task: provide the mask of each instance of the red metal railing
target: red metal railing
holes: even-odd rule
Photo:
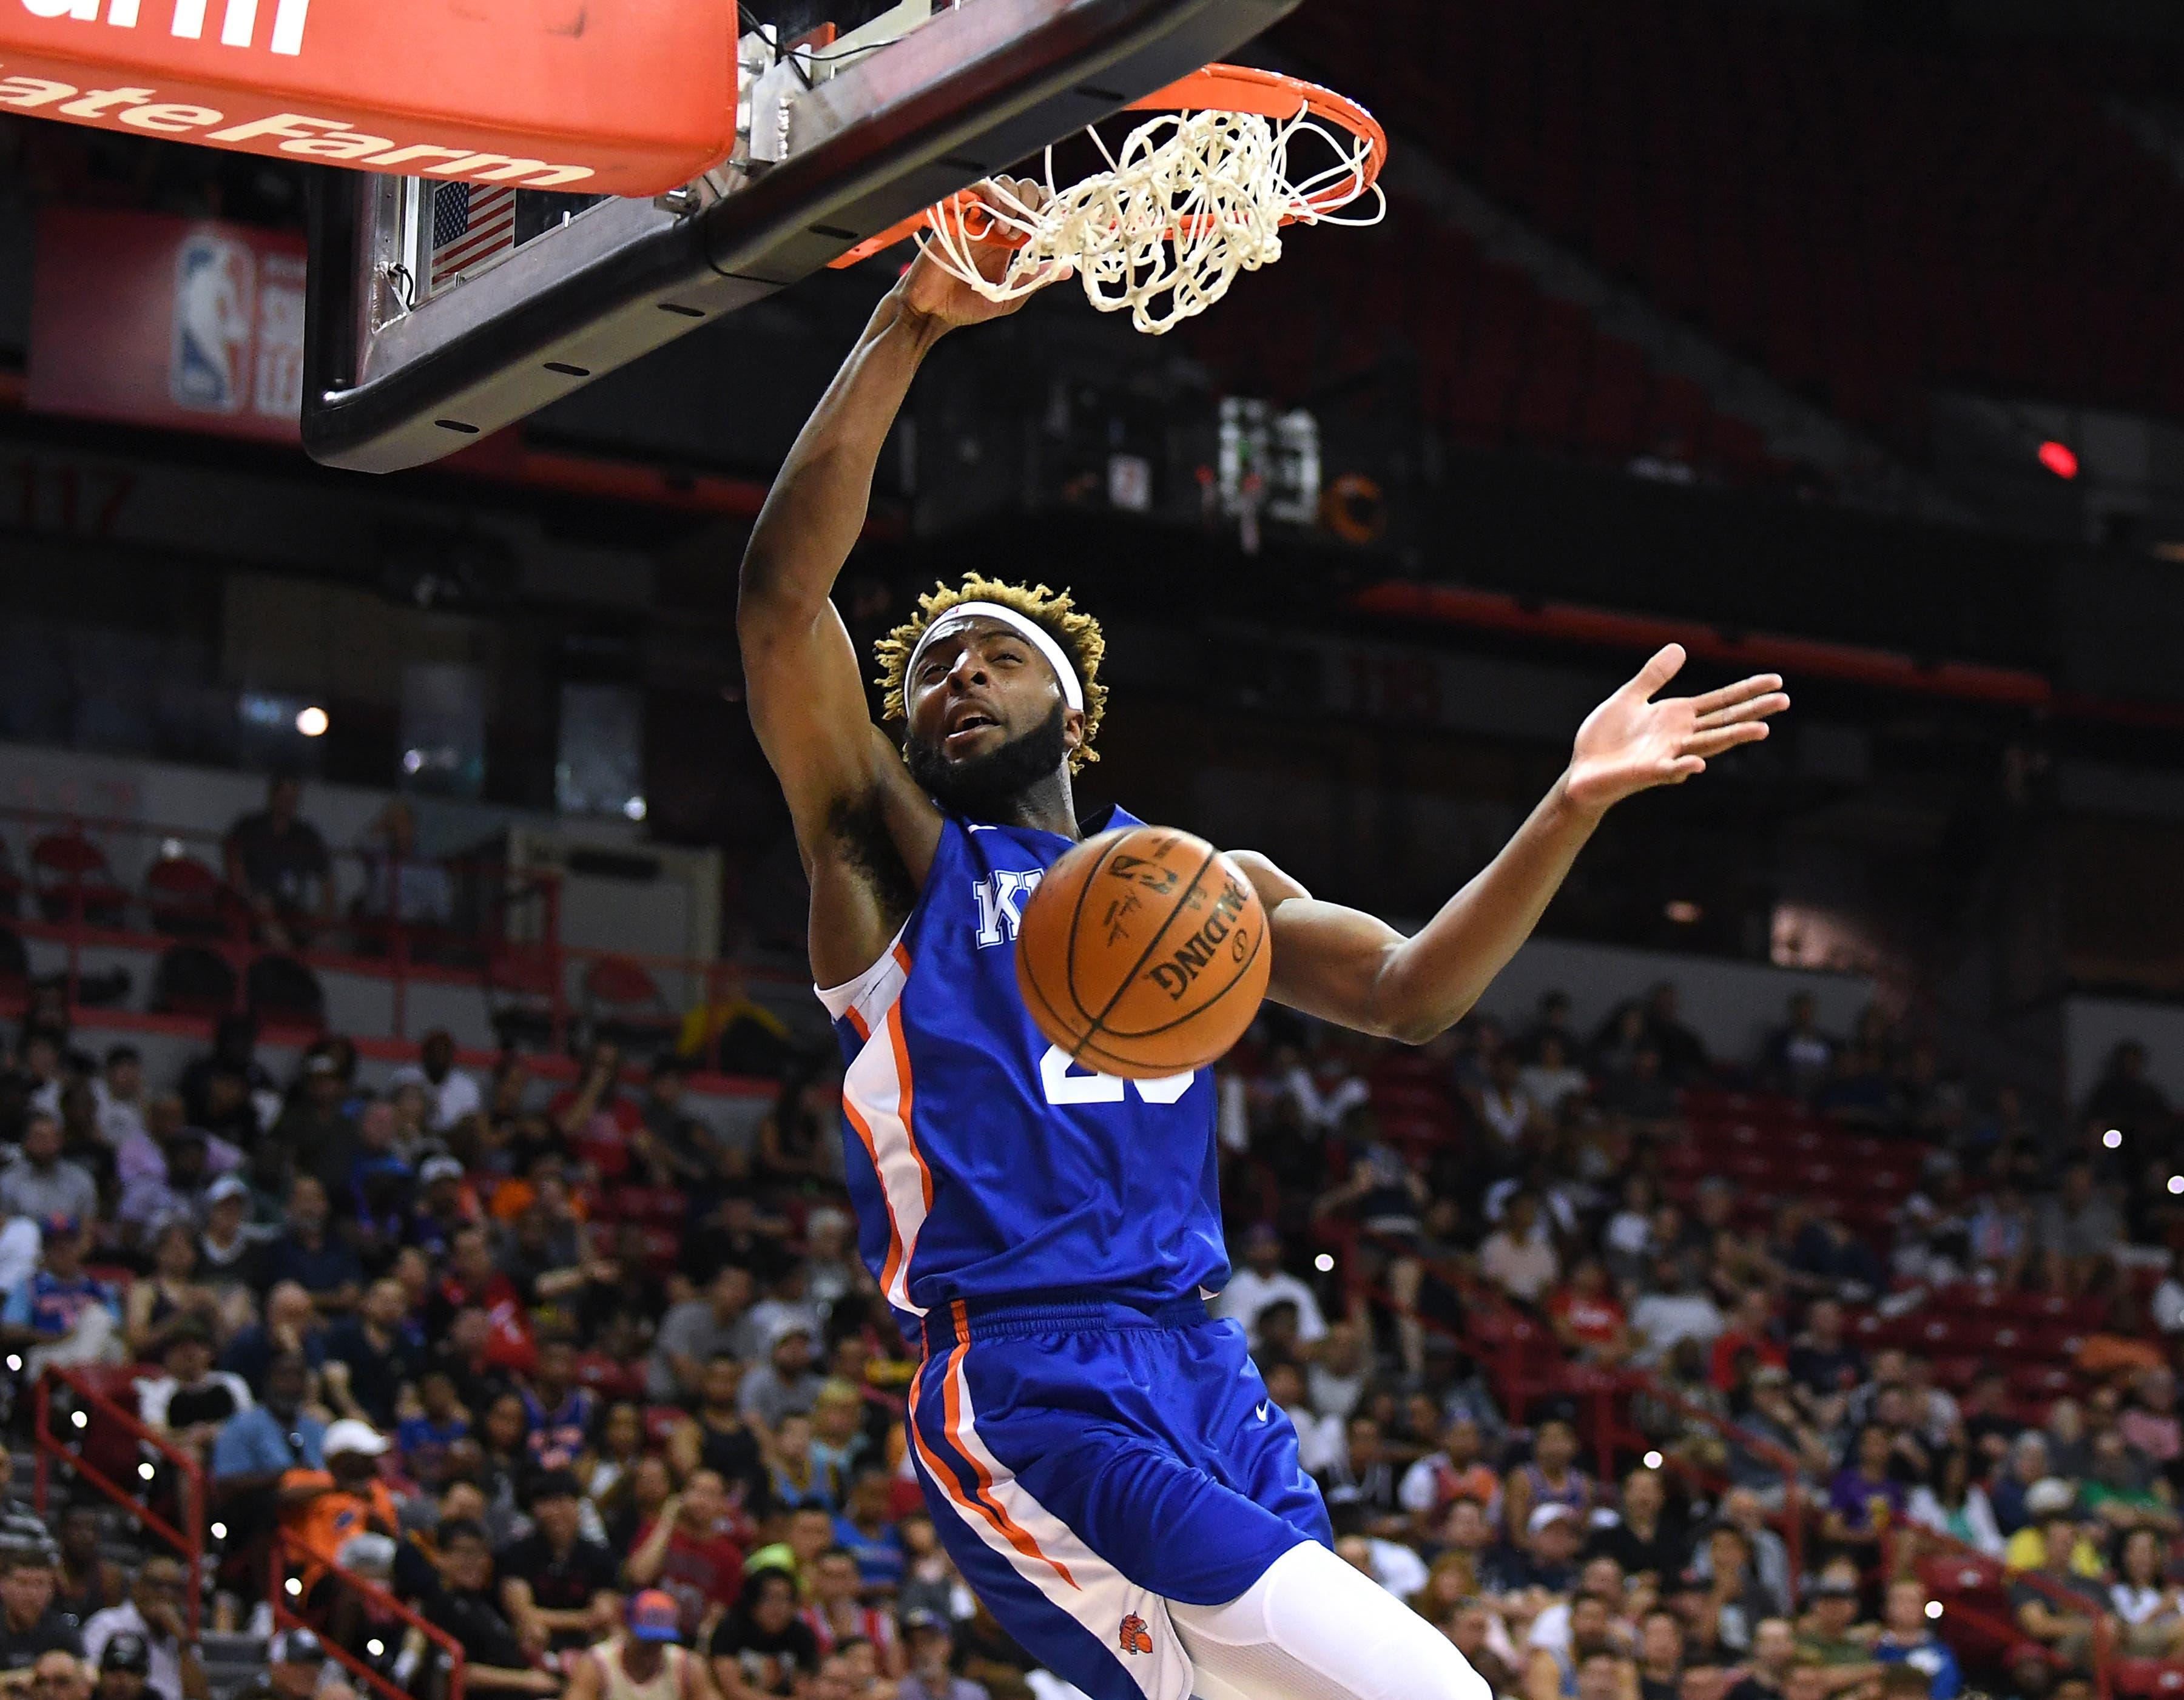
[[[267,1597],[276,1628],[313,1627],[292,1608],[292,1602],[302,1594],[301,1582],[291,1575],[291,1563],[313,1568],[330,1575],[379,1611],[418,1631],[444,1656],[448,1675],[444,1700],[464,1700],[468,1659],[456,1638],[378,1585],[313,1551],[289,1531],[280,1532],[269,1565]],[[322,1641],[328,1653],[387,1700],[411,1700],[409,1692],[328,1636]]]
[[[187,1625],[193,1640],[199,1630],[203,1600],[203,1567],[208,1501],[204,1471],[197,1459],[158,1433],[73,1368],[48,1364],[39,1377],[35,1392],[34,1439],[36,1450],[35,1503],[42,1517],[47,1511],[51,1464],[57,1460],[95,1487],[147,1531],[179,1550],[186,1566]],[[65,1385],[81,1403],[72,1415],[79,1436],[87,1436],[92,1411],[173,1464],[177,1474],[180,1528],[169,1522],[143,1502],[140,1489],[133,1492],[53,1432],[51,1423],[53,1388]]]
[[[2008,1571],[2011,1581],[2024,1584],[2043,1596],[2059,1612],[2087,1618],[2091,1627],[2092,1673],[2100,1700],[2110,1700],[2114,1689],[2115,1660],[2112,1625],[2107,1613],[2089,1611],[2090,1602],[2036,1570]],[[1995,1562],[1977,1549],[1947,1532],[1922,1524],[1891,1528],[1883,1534],[1883,1572],[1889,1579],[1912,1573],[1902,1551],[1906,1542],[1914,1549],[1932,1549],[1960,1560],[1971,1559],[1983,1566]],[[1953,1615],[1972,1625],[1983,1635],[2003,1647],[2038,1644],[2009,1617],[1999,1617],[1977,1608],[1959,1603],[1943,1608],[1943,1624]],[[2059,1667],[2064,1662],[2059,1654],[2042,1647],[2051,1664]]]

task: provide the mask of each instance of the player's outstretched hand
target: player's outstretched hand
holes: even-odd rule
[[[915,311],[948,328],[968,325],[1005,316],[1019,309],[1028,295],[995,303],[939,264],[928,244],[922,247],[898,286],[904,300]],[[1033,180],[1000,176],[978,184],[965,195],[1006,216],[1035,214],[1047,199],[1044,187]],[[970,250],[981,273],[989,280],[1000,279],[1014,250],[1003,241],[973,241]],[[998,235],[1006,227],[999,222],[993,226]],[[1054,276],[1063,275],[1063,269],[1056,268]]]
[[[1654,698],[1683,667],[1686,656],[1681,646],[1671,643],[1655,654],[1635,677],[1591,712],[1577,735],[1563,789],[1573,806],[1595,814],[1645,788],[1681,782],[1704,771],[1708,759],[1737,746],[1766,738],[1769,719],[1790,706],[1780,675],[1763,673],[1698,697]]]

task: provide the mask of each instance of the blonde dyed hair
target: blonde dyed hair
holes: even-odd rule
[[[878,680],[884,692],[883,712],[889,719],[907,719],[905,669],[919,642],[934,623],[960,604],[983,601],[1004,606],[1034,622],[1059,644],[1077,672],[1084,702],[1082,738],[1069,758],[1072,774],[1100,758],[1092,745],[1104,715],[1108,691],[1096,678],[1105,652],[1105,637],[1097,619],[1076,608],[1071,593],[1045,586],[1028,586],[999,581],[973,572],[953,587],[942,582],[920,597],[916,614],[880,639],[874,652],[881,669]]]

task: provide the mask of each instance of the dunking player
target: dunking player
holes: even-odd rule
[[[1215,1184],[1215,1097],[1210,1072],[1134,1083],[1085,1072],[1045,1041],[1023,1008],[1011,964],[1013,928],[1028,889],[1082,835],[1131,818],[1079,823],[1071,794],[1105,707],[1100,628],[1064,596],[974,577],[931,595],[878,648],[889,710],[906,724],[899,746],[868,719],[859,661],[828,593],[861,528],[878,453],[922,358],[942,334],[1006,312],[921,258],[883,301],[794,446],[757,523],[742,570],[738,624],[752,720],[785,789],[811,890],[810,960],[849,1058],[844,1091],[862,1253],[897,1314],[926,1347],[909,1409],[911,1448],[938,1527],[963,1574],[1028,1650],[1096,1700],[1484,1700],[1486,1687],[1446,1640],[1331,1552],[1329,1517],[1234,1324],[1209,1320],[1202,1302],[1228,1278]],[[1567,770],[1502,853],[1414,936],[1311,895],[1262,856],[1239,855],[1271,914],[1272,996],[1293,1008],[1368,1032],[1418,1041],[1457,1020],[1525,938],[1605,810],[1621,797],[1702,772],[1707,758],[1761,736],[1787,700],[1769,675],[1696,697],[1652,700],[1684,658],[1671,646],[1585,720]]]

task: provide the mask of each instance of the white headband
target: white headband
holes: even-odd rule
[[[1084,708],[1082,686],[1074,668],[1062,647],[1036,622],[1006,605],[989,602],[973,601],[957,603],[943,611],[918,641],[905,665],[903,676],[905,697],[913,687],[918,663],[923,652],[948,624],[960,618],[981,618],[999,622],[1018,634],[1039,651],[1055,673],[1067,707],[1082,713]]]

